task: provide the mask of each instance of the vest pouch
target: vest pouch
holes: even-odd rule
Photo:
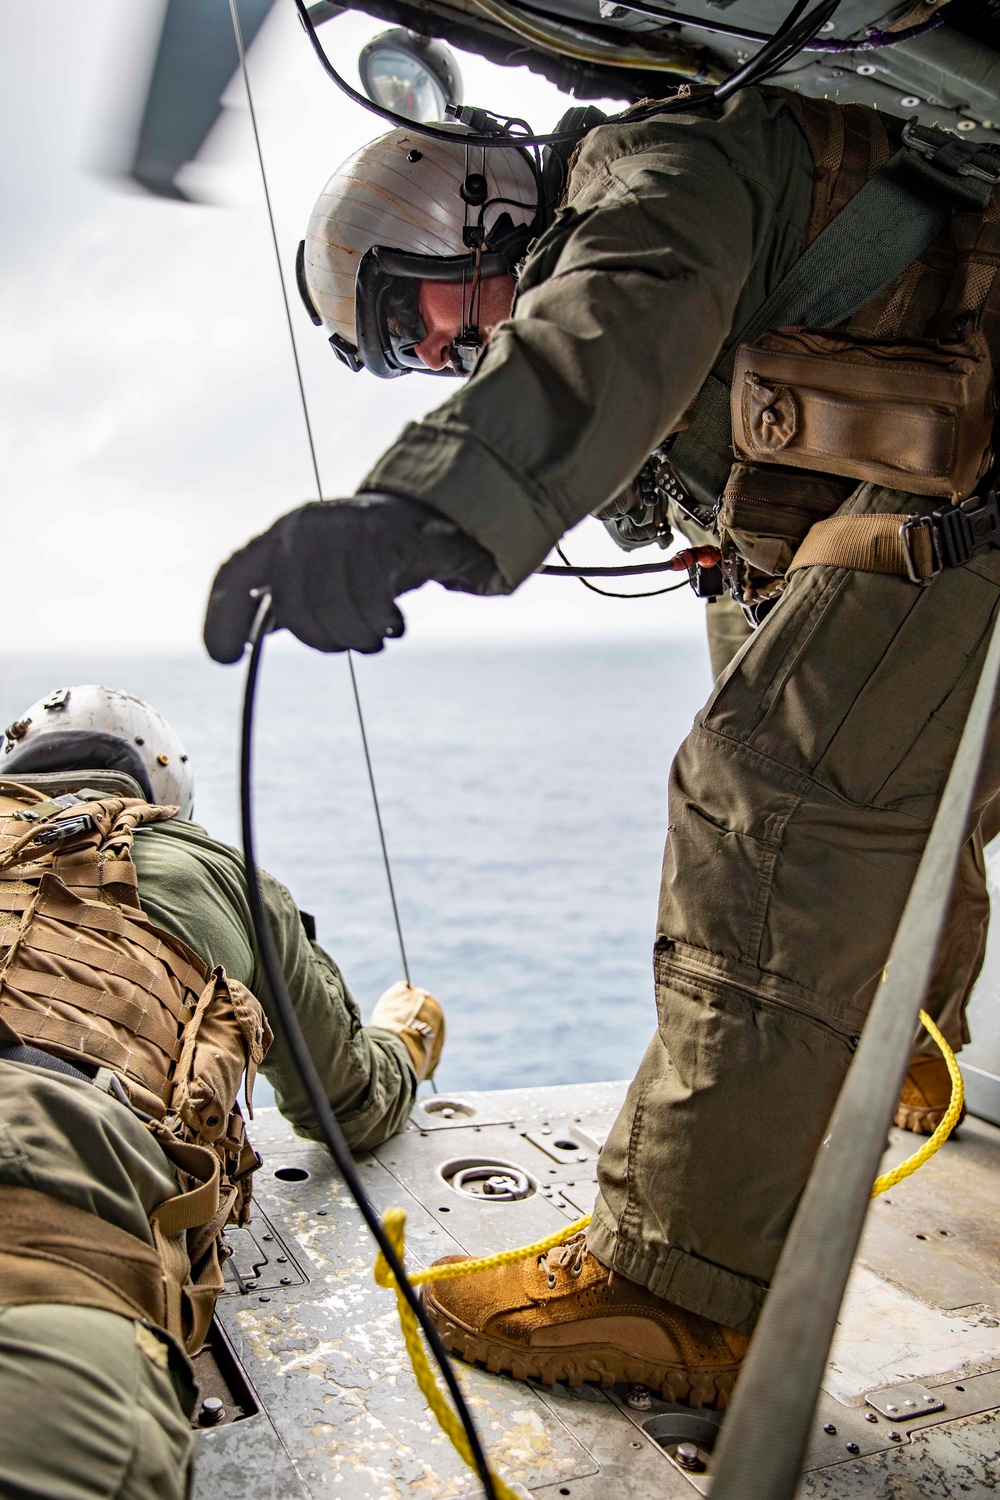
[[[836,511],[855,487],[852,480],[800,471],[775,464],[736,463],[732,468],[717,512],[717,525],[723,552],[733,550],[755,569],[764,574],[782,577],[812,524]]]
[[[204,1145],[222,1143],[230,1133],[230,1116],[235,1107],[241,1080],[246,1073],[246,1103],[252,1119],[252,1088],[257,1069],[271,1041],[271,1033],[259,1002],[241,983],[228,977],[220,966],[214,970],[183,1033],[181,1054],[174,1077],[167,1123],[174,1117],[179,1121],[184,1135]]]
[[[993,423],[996,411],[992,362],[982,334],[954,347],[923,339],[905,343],[788,327],[771,332],[737,352],[731,391],[732,434],[738,455],[754,463],[803,468],[957,502],[969,496],[990,461]]]

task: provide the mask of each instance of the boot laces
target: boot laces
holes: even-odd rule
[[[581,1275],[586,1247],[585,1231],[581,1231],[570,1239],[539,1258],[538,1264],[546,1270],[548,1289],[555,1289],[557,1282],[557,1273],[562,1270],[577,1279]]]

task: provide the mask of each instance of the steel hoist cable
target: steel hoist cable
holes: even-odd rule
[[[269,188],[257,123],[242,32],[236,0],[228,1],[250,119],[277,270],[300,402],[318,500],[324,500],[316,449],[294,328],[284,276]],[[379,799],[369,747],[363,710],[352,655],[349,651],[347,655],[351,687],[360,731],[367,774],[375,815],[379,840],[403,971],[407,984],[412,983],[382,818]],[[431,1079],[432,1090],[437,1093],[437,1086]]]
[[[242,841],[250,914],[274,1004],[274,1015],[302,1083],[324,1141],[394,1279],[401,1298],[412,1317],[416,1318],[445,1380],[487,1500],[503,1500],[494,1482],[475,1424],[439,1335],[431,1324],[374,1207],[369,1200],[348,1147],[325,1092],[288,991],[260,887],[253,832],[252,780],[253,718],[260,661],[271,615],[271,594],[262,591],[250,638],[251,651],[245,686],[241,732],[240,775],[240,802]]]

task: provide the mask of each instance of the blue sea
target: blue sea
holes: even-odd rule
[[[708,651],[697,639],[653,643],[422,646],[407,640],[375,658],[355,658],[413,980],[435,991],[445,1006],[450,1034],[437,1082],[443,1091],[582,1081],[631,1076],[654,1027],[651,960],[670,759],[709,689]],[[320,939],[340,964],[366,1016],[381,991],[402,973],[345,658],[318,656],[277,640],[266,651],[259,699],[256,783],[258,857],[316,917]],[[197,773],[196,818],[218,839],[237,842],[237,738],[243,670],[217,667],[200,655],[168,657],[69,653],[2,663],[0,722],[7,724],[35,698],[73,681],[102,681],[146,697],[176,725]]]

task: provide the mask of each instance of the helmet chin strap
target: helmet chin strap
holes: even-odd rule
[[[458,374],[468,375],[472,373],[483,347],[483,341],[480,328],[482,241],[475,248],[475,259],[471,288],[467,286],[466,275],[463,271],[462,292],[462,308],[463,318],[461,330],[451,347],[452,364]]]

